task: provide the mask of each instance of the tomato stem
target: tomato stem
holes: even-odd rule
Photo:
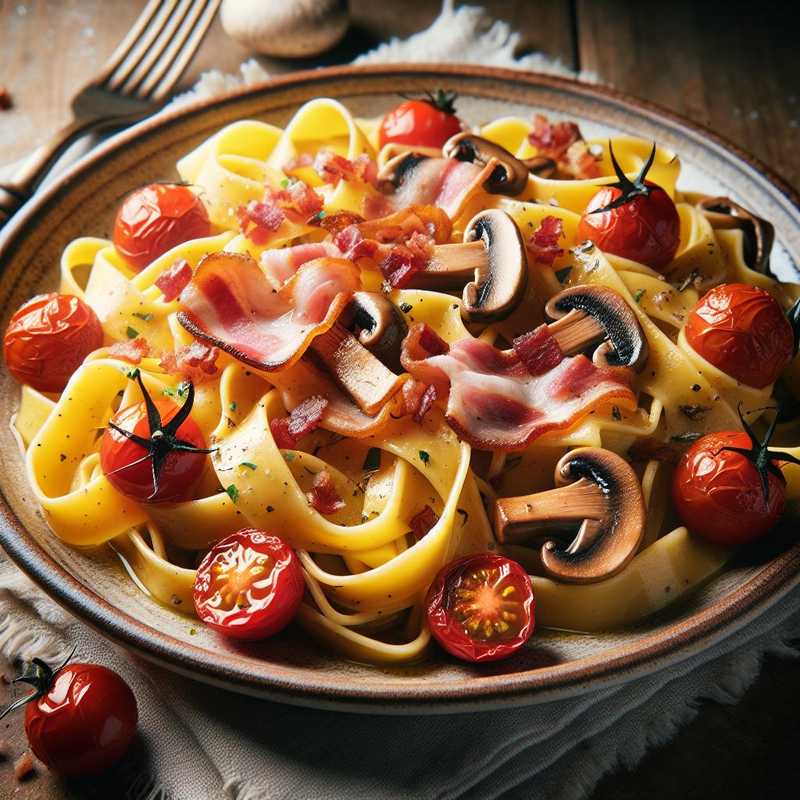
[[[28,695],[17,699],[0,712],[0,721],[9,713],[46,694],[50,687],[54,678],[69,662],[75,654],[76,646],[62,663],[54,669],[40,658],[34,658],[24,665],[22,673],[13,680],[11,684],[26,683],[34,687],[34,691]]]
[[[597,214],[612,210],[626,204],[636,197],[650,195],[651,187],[646,184],[645,179],[654,161],[657,147],[654,141],[649,157],[643,165],[637,177],[632,182],[624,172],[615,157],[611,140],[609,139],[608,145],[610,158],[618,181],[610,186],[621,189],[621,195],[605,206],[589,212],[591,214]]]

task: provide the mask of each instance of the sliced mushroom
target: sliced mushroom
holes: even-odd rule
[[[492,194],[519,195],[528,184],[529,168],[506,149],[491,141],[468,132],[462,132],[453,136],[443,145],[442,152],[445,157],[475,163],[487,165],[494,159],[497,165],[483,187]]]
[[[408,327],[400,310],[381,293],[360,291],[354,294],[352,299],[339,319],[343,326],[355,334],[360,343],[393,372],[400,373],[404,371],[400,363],[401,344],[408,331]]]
[[[741,229],[744,233],[743,256],[748,267],[763,274],[770,274],[769,264],[770,254],[775,238],[773,225],[744,208],[727,197],[705,197],[697,203],[697,207],[709,222],[714,229]]]
[[[481,211],[472,218],[465,229],[462,243],[434,246],[432,259],[425,270],[415,273],[409,285],[418,288],[463,289],[461,314],[469,322],[499,320],[510,315],[523,297],[527,285],[528,273],[526,249],[517,225],[505,211],[495,209]]]
[[[629,367],[639,372],[643,369],[648,357],[647,339],[633,310],[618,292],[600,285],[586,284],[567,288],[550,299],[545,307],[546,314],[555,321],[548,325],[549,332],[555,338],[564,354],[570,354],[582,351],[596,342],[603,342],[594,352],[593,361],[599,366]]]
[[[384,191],[400,188],[407,176],[411,174],[421,162],[427,160],[429,156],[415,149],[402,151],[395,156],[389,159],[379,171],[377,175],[378,186]]]
[[[623,569],[640,547],[645,527],[645,505],[640,482],[630,465],[620,456],[606,449],[586,447],[572,450],[560,459],[555,470],[555,481],[558,488],[528,495],[498,499],[495,506],[495,533],[498,541],[505,543],[541,542],[541,565],[549,576],[560,581],[574,583],[590,583],[606,579]]]
[[[313,339],[310,349],[326,367],[343,389],[347,391],[356,404],[368,415],[375,415],[385,404],[402,387],[403,379],[391,371],[352,334],[338,321],[325,333]]]
[[[550,178],[555,174],[557,167],[557,163],[554,159],[544,156],[536,156],[526,159],[522,159],[522,162],[526,167],[530,173],[542,178]]]

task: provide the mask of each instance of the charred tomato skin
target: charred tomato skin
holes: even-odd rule
[[[723,449],[730,447],[750,449],[753,441],[745,432],[728,431],[708,434],[697,440],[681,458],[673,474],[672,497],[680,518],[690,531],[716,544],[730,546],[740,545],[763,537],[775,526],[784,509],[786,482],[773,472],[768,472],[768,498],[766,502],[756,465],[743,454]]]
[[[197,615],[206,625],[225,636],[241,640],[257,640],[266,638],[279,632],[289,624],[297,613],[305,591],[305,584],[299,560],[291,548],[277,536],[264,531],[244,528],[222,539],[207,553],[197,570],[193,596]]]
[[[187,187],[179,184],[164,184],[154,183],[136,190],[126,197],[117,213],[114,225],[113,239],[116,250],[135,271],[139,272],[155,259],[177,245],[192,239],[209,236],[211,232],[209,217],[201,199]]]
[[[34,297],[19,308],[11,318],[4,337],[4,357],[9,370],[16,380],[42,392],[61,392],[72,375],[88,354],[103,345],[103,332],[100,321],[92,308],[78,297],[64,294],[50,293]]]
[[[381,148],[389,142],[406,145],[438,148],[443,146],[447,140],[462,130],[462,123],[454,113],[440,109],[430,100],[409,100],[402,103],[386,115],[382,120],[379,131],[379,141]]]
[[[615,186],[602,187],[590,200],[578,225],[578,238],[590,240],[603,251],[659,269],[668,265],[674,258],[680,242],[680,219],[674,202],[662,188],[649,180],[643,184],[650,189],[648,193],[635,196],[620,206],[604,211],[599,211],[623,195],[623,191]]]
[[[41,696],[27,705],[25,715],[25,731],[32,750],[38,759],[55,772],[68,777],[79,777],[99,774],[109,768],[125,754],[136,733],[138,717],[136,700],[130,688],[118,674],[104,666],[73,662],[61,668],[54,677],[49,689]]]
[[[100,451],[101,466],[109,482],[121,493],[140,503],[174,502],[186,499],[203,471],[207,455],[202,453],[173,450],[167,456],[159,476],[157,493],[153,496],[152,466],[149,459],[137,464],[133,464],[148,453],[144,448],[108,427],[103,434]],[[148,439],[151,433],[145,405],[142,401],[120,410],[112,419],[115,425]],[[205,440],[202,432],[193,418],[189,417],[178,427],[176,435],[180,439],[198,448],[205,448]],[[179,407],[168,401],[159,399],[154,401],[165,425],[179,412]]]
[[[765,289],[745,284],[723,284],[712,289],[703,296],[689,314],[684,330],[685,339],[698,355],[741,383],[757,388],[763,388],[775,382],[793,357],[794,335],[791,325],[778,302]]]
[[[526,571],[515,561],[495,553],[482,553],[465,556],[446,565],[437,575],[428,591],[426,599],[427,620],[432,636],[448,653],[464,661],[482,663],[507,658],[523,647],[533,633],[535,622],[535,604],[531,581]],[[472,603],[474,599],[480,624],[475,633],[468,628],[472,618],[464,605]],[[492,625],[499,622],[508,624],[508,630],[501,632],[494,629],[487,636],[484,626],[487,621]],[[503,612],[512,615],[507,620],[503,619]]]

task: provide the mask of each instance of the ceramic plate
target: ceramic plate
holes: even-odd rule
[[[247,648],[234,646],[151,600],[126,578],[111,551],[85,552],[70,549],[49,532],[31,500],[17,446],[6,423],[18,403],[18,387],[4,370],[0,374],[0,469],[0,540],[13,560],[60,603],[108,637],[148,659],[201,680],[282,701],[341,709],[405,713],[452,711],[528,703],[624,681],[671,664],[709,645],[761,613],[800,580],[800,543],[770,552],[751,552],[689,599],[640,626],[602,636],[543,631],[525,654],[508,662],[476,667],[452,663],[434,652],[425,663],[396,670],[344,662],[294,631]],[[245,117],[285,125],[300,104],[315,97],[335,96],[360,116],[380,115],[397,103],[397,93],[412,93],[440,86],[460,93],[459,114],[472,124],[511,114],[529,118],[536,109],[577,120],[588,137],[628,132],[656,141],[678,152],[685,167],[680,185],[711,194],[727,194],[775,224],[778,242],[773,257],[774,270],[782,277],[796,276],[800,255],[800,201],[791,189],[759,163],[704,129],[654,107],[607,90],[535,74],[472,67],[390,66],[362,68],[337,68],[297,74],[150,120],[106,142],[30,203],[0,235],[2,327],[19,304],[33,294],[56,288],[60,252],[71,239],[83,235],[109,236],[117,203],[130,189],[155,180],[176,178],[175,161],[225,124]]]

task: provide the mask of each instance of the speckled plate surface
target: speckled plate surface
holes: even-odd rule
[[[291,629],[273,640],[242,648],[199,628],[193,636],[191,620],[155,603],[126,578],[110,549],[88,552],[70,549],[49,532],[31,498],[23,476],[23,463],[7,423],[18,403],[18,388],[2,367],[0,371],[0,540],[12,559],[61,604],[108,637],[148,659],[197,679],[275,700],[344,710],[413,713],[452,711],[530,703],[622,682],[668,666],[708,646],[759,614],[800,581],[800,543],[751,552],[691,597],[638,627],[604,635],[582,635],[547,631],[537,634],[527,652],[510,661],[478,667],[456,664],[433,653],[425,663],[394,670],[345,662]],[[397,103],[397,95],[442,86],[460,93],[459,114],[472,124],[511,114],[529,117],[535,109],[576,120],[589,137],[626,132],[653,139],[679,153],[684,167],[679,187],[731,196],[775,224],[778,239],[772,266],[781,277],[797,276],[800,259],[800,197],[757,161],[708,132],[661,110],[609,91],[546,76],[487,68],[395,65],[383,67],[337,68],[297,74],[158,117],[109,140],[28,204],[0,235],[0,296],[3,330],[12,311],[31,294],[56,288],[60,252],[72,238],[83,235],[108,236],[119,199],[134,187],[154,180],[175,178],[175,160],[225,124],[247,117],[284,125],[301,103],[319,96],[335,96],[363,117],[381,114]]]

